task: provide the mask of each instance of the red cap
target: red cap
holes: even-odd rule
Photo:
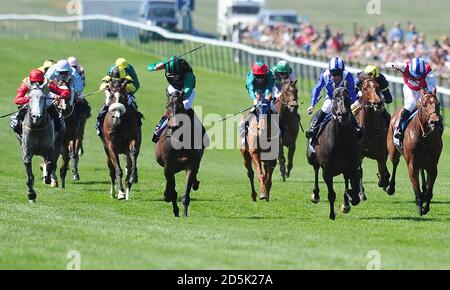
[[[267,65],[261,62],[257,62],[253,65],[252,70],[253,75],[266,75],[268,71],[268,69]]]
[[[43,82],[44,80],[44,76],[43,72],[37,69],[35,69],[30,72],[29,78],[31,82]]]

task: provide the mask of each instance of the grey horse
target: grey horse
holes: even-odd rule
[[[29,98],[28,111],[22,124],[22,135],[21,146],[24,164],[26,168],[28,192],[28,198],[30,203],[34,203],[36,198],[36,193],[33,188],[34,182],[34,176],[32,170],[32,156],[37,155],[42,156],[47,161],[45,165],[46,172],[52,172],[55,165],[55,150],[54,145],[55,139],[54,126],[53,121],[47,111],[49,105],[47,100],[49,99],[44,93],[42,88],[38,86],[34,86],[30,89]],[[51,180],[50,174],[45,179],[45,184],[50,184]]]

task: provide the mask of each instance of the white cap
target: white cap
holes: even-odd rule
[[[65,71],[69,72],[71,71],[71,67],[68,62],[67,60],[59,60],[56,64],[56,71],[61,72]]]
[[[72,56],[67,59],[67,60],[70,65],[70,66],[75,67],[79,66],[78,65],[78,62],[76,58],[73,56]]]

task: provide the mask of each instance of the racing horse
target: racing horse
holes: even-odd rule
[[[308,143],[307,148],[307,157],[309,164],[313,166],[315,175],[313,194],[311,201],[316,204],[320,200],[318,182],[318,176],[319,168],[322,168],[322,172],[323,178],[328,188],[328,198],[330,206],[329,218],[334,221],[335,217],[334,204],[336,198],[336,194],[333,188],[333,177],[343,174],[345,180],[351,181],[351,189],[346,188],[344,195],[344,202],[342,206],[343,213],[348,213],[351,208],[350,203],[354,206],[358,205],[360,201],[359,190],[360,192],[360,182],[358,170],[360,163],[360,146],[357,141],[356,132],[351,120],[350,100],[347,89],[343,88],[338,88],[334,90],[332,106],[331,116],[318,137],[315,146],[315,153]]]
[[[441,119],[440,110],[440,104],[435,94],[422,93],[422,97],[417,104],[417,114],[411,120],[409,125],[404,132],[403,146],[396,145],[393,138],[402,108],[398,109],[392,118],[388,133],[387,142],[389,157],[392,162],[393,166],[392,176],[387,189],[387,193],[391,195],[395,193],[395,182],[396,172],[401,154],[405,159],[409,174],[410,179],[415,196],[415,200],[419,215],[426,215],[430,209],[430,205],[433,195],[433,189],[438,173],[437,167],[442,149],[443,145],[441,133],[439,131]],[[421,174],[421,178],[422,186],[420,186],[419,173]]]

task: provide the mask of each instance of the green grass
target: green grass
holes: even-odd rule
[[[189,218],[173,218],[171,205],[161,201],[165,181],[162,170],[155,161],[153,144],[150,140],[152,130],[164,109],[164,94],[166,83],[162,73],[148,73],[145,69],[147,64],[156,60],[155,56],[127,48],[108,41],[55,42],[40,40],[0,40],[0,71],[6,72],[0,79],[0,115],[15,110],[12,100],[22,78],[45,59],[76,55],[85,68],[87,76],[87,92],[95,91],[108,66],[118,57],[124,56],[135,66],[143,87],[137,96],[140,107],[146,118],[143,129],[144,136],[139,163],[139,183],[133,187],[132,199],[128,202],[120,202],[109,197],[109,176],[101,143],[94,130],[94,120],[104,98],[100,95],[90,97],[94,117],[89,119],[86,129],[85,153],[80,162],[81,181],[77,183],[69,181],[65,190],[59,189],[53,190],[36,181],[37,203],[30,206],[27,201],[24,170],[18,144],[8,125],[8,120],[1,118],[0,135],[2,141],[0,151],[0,269],[64,269],[69,261],[66,256],[70,249],[81,252],[81,269],[115,269],[120,268],[143,269],[247,269],[323,269],[365,269],[369,260],[366,256],[369,251],[376,250],[381,254],[382,269],[450,268],[449,236],[450,171],[448,149],[444,146],[431,212],[423,218],[417,216],[414,198],[403,161],[399,166],[397,194],[390,197],[376,187],[375,161],[365,161],[366,187],[369,200],[356,207],[347,215],[338,213],[336,221],[328,221],[328,205],[325,186],[321,181],[322,202],[315,206],[309,201],[314,173],[305,160],[305,139],[300,135],[292,177],[285,183],[281,182],[277,168],[270,202],[251,202],[248,182],[240,154],[237,150],[206,150],[199,176],[201,183],[199,192],[193,192]],[[244,91],[244,80],[194,67],[198,79],[196,105],[203,105],[203,114],[214,113],[224,115],[248,106],[249,100]],[[340,178],[336,178],[336,190],[339,194],[336,205],[337,210],[342,199],[343,185]],[[184,177],[180,174],[177,178],[177,192],[182,193]],[[39,177],[38,158],[34,158],[34,174]],[[448,143],[450,138],[447,130],[444,142]]]

